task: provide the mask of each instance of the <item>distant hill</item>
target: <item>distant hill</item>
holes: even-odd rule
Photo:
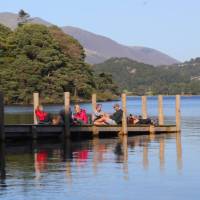
[[[18,14],[11,13],[9,12],[2,12],[4,13],[0,13],[0,23],[4,25],[10,27],[8,28],[15,29],[17,27],[18,23]],[[40,18],[36,17],[33,18],[32,17],[30,22],[33,23],[40,24],[48,26],[51,26],[52,24]]]
[[[200,58],[193,59],[190,61],[184,63],[171,66],[154,67],[154,66],[141,63],[131,60],[127,58],[113,58],[108,60],[103,63],[94,65],[93,67],[96,72],[101,73],[103,72],[112,74],[112,76],[115,82],[120,88],[122,90],[127,90],[136,94],[142,95],[143,94],[179,94],[177,93],[184,94],[200,94]]]
[[[100,63],[112,57],[125,57],[145,63],[155,65],[155,66],[162,65],[170,65],[178,62],[177,60],[159,51],[150,48],[144,47],[131,47],[120,44],[113,40],[109,38],[89,32],[78,28],[67,26],[66,27],[62,27],[63,31],[77,39],[84,47],[86,50],[87,57],[86,60],[90,63]]]
[[[162,65],[170,65],[178,62],[177,60],[159,51],[150,48],[144,47],[131,47],[120,44],[113,40],[109,38],[89,32],[75,27],[65,26],[67,27],[62,27],[63,31],[77,39],[83,46],[85,50],[86,54],[86,61],[91,64],[100,63],[112,57],[125,57],[145,63],[155,65],[155,66]],[[3,12],[5,13],[0,13],[0,23],[13,29],[17,28],[18,20],[18,16],[19,15],[7,12]],[[52,25],[51,23],[44,20],[40,18],[34,17],[36,18],[32,18],[31,23],[35,23],[42,24],[48,26]]]

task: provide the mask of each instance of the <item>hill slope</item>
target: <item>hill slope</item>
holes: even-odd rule
[[[114,80],[121,90],[127,90],[139,95],[146,94],[179,94],[177,93],[184,94],[200,94],[200,58],[194,59],[188,62],[171,66],[160,67],[156,67],[142,63],[139,63],[126,58],[112,58],[103,63],[99,64],[93,66],[94,70],[99,73],[101,72],[108,73],[112,74]]]
[[[77,39],[83,46],[85,50],[86,54],[86,61],[91,64],[100,63],[112,57],[127,57],[134,60],[145,63],[155,65],[170,65],[178,62],[177,60],[159,51],[150,48],[144,47],[131,47],[120,44],[113,40],[109,38],[89,32],[78,28],[66,26],[67,27],[62,27],[63,31]],[[3,12],[5,13],[0,13],[0,23],[13,29],[17,28],[18,20],[18,16],[19,15],[7,12]],[[52,25],[52,24],[40,18],[31,18],[31,23],[36,23],[48,26]]]
[[[84,47],[86,51],[87,57],[86,61],[90,63],[99,63],[104,61],[112,57],[126,57],[141,62],[158,66],[159,65],[170,65],[178,62],[177,60],[159,51],[150,48],[144,47],[131,47],[120,44],[113,40],[109,38],[89,32],[78,28],[67,26],[66,27],[62,27],[62,30],[66,33],[72,36],[78,40]]]
[[[16,28],[18,24],[18,14],[16,14],[8,12],[4,12],[0,13],[0,23],[6,26],[7,26],[12,29],[12,30]],[[47,26],[53,25],[52,24],[40,18],[36,17],[35,18],[31,18],[31,23],[41,24]]]

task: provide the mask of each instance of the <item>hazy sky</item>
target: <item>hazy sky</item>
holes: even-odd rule
[[[46,20],[61,26],[65,26],[67,25],[79,27],[90,31],[99,34],[109,37],[123,44],[134,46],[144,46],[154,48],[162,51],[182,61],[188,60],[193,57],[200,57],[200,28],[199,24],[200,16],[200,0],[70,0],[0,0],[0,12],[17,12],[21,9],[23,9],[29,13],[32,17],[40,17]]]

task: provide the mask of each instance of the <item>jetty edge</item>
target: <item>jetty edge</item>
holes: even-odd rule
[[[180,95],[176,95],[175,111],[175,115],[176,121],[174,124],[165,124],[164,121],[163,100],[163,96],[161,95],[158,96],[158,125],[143,125],[135,124],[137,125],[127,124],[127,119],[126,94],[124,92],[121,96],[122,108],[123,111],[122,124],[118,125],[108,125],[96,126],[92,124],[85,125],[71,126],[69,121],[70,119],[69,113],[70,109],[70,92],[64,92],[64,101],[65,117],[65,121],[64,125],[48,125],[38,124],[37,119],[33,111],[33,116],[34,120],[33,124],[14,124],[8,125],[4,124],[4,96],[2,92],[0,92],[0,140],[3,141],[6,139],[17,139],[24,138],[31,139],[35,140],[41,138],[46,138],[46,139],[54,137],[68,139],[66,138],[76,137],[76,135],[89,135],[93,137],[98,137],[102,133],[109,136],[114,134],[119,135],[133,135],[148,134],[171,133],[177,133],[181,131],[181,123],[180,100]],[[141,114],[144,120],[148,116],[147,111],[147,96],[142,96],[141,99],[142,103]],[[39,93],[33,93],[33,106],[34,110],[39,104]],[[91,98],[92,102],[91,106],[93,110],[95,109],[97,101],[96,102],[97,97],[94,93]]]

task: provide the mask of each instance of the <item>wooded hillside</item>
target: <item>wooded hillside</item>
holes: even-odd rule
[[[127,90],[137,95],[148,94],[200,94],[200,58],[192,59],[191,61],[180,64],[168,66],[164,66],[156,67],[131,60],[127,58],[112,58],[101,64],[94,65],[94,70],[99,73],[101,72],[108,73],[112,75],[115,82],[121,90]]]
[[[105,74],[95,74],[90,65],[86,64],[84,61],[85,56],[83,48],[76,39],[62,32],[62,30],[57,27],[47,27],[43,25],[35,24],[21,24],[16,30],[12,31],[8,28],[0,24],[0,91],[4,91],[5,95],[6,103],[31,103],[32,99],[32,93],[36,91],[42,95],[42,101],[46,103],[58,103],[63,101],[63,91],[69,91],[74,95],[73,99],[89,99],[93,91],[102,94],[103,99],[109,99],[113,97],[113,94],[116,94],[117,90],[116,86],[114,85],[110,76]],[[99,86],[98,82],[100,78],[104,83],[104,85]]]

